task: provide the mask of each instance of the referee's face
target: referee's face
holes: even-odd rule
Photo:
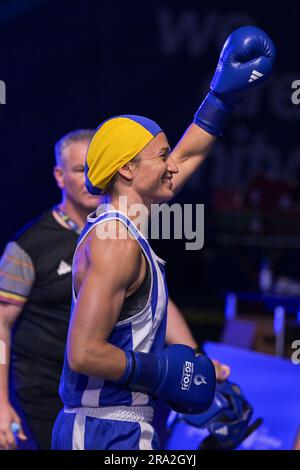
[[[92,211],[98,206],[99,198],[89,194],[85,187],[85,181],[84,168],[85,158],[89,143],[88,141],[84,140],[71,143],[63,150],[63,165],[61,168],[61,176],[60,181],[58,181],[59,186],[62,190],[64,198],[76,206],[88,211]]]

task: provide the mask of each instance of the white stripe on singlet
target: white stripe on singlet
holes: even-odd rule
[[[142,423],[139,423],[141,430],[141,434],[139,442],[139,446],[140,450],[153,450],[152,443],[153,438],[154,434],[154,428],[149,424],[144,422],[140,422]]]
[[[72,444],[72,450],[84,450],[84,446],[85,426],[85,416],[81,414],[77,414],[74,421],[73,431]]]

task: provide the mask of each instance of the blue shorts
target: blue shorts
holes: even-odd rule
[[[104,413],[108,408],[103,409],[77,408],[73,410],[62,410],[57,417],[53,430],[52,439],[52,450],[159,450],[159,440],[150,420],[145,419],[141,416],[137,415],[128,407],[113,407],[118,413]],[[114,416],[119,416],[120,419],[113,419]],[[104,417],[98,418],[99,415]]]

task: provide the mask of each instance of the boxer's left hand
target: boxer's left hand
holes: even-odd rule
[[[254,26],[243,26],[234,31],[227,39],[222,49],[217,67],[211,83],[209,92],[195,115],[194,123],[206,130],[209,133],[216,136],[222,135],[228,120],[232,112],[238,104],[246,91],[262,83],[271,75],[276,53],[275,47],[269,36],[262,30]]]

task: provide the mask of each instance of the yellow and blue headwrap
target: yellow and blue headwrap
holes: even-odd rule
[[[145,117],[133,115],[121,115],[104,121],[97,129],[89,146],[86,158],[85,167],[85,184],[88,191],[94,195],[99,195],[119,169],[140,153],[143,148],[162,130],[155,122]]]

